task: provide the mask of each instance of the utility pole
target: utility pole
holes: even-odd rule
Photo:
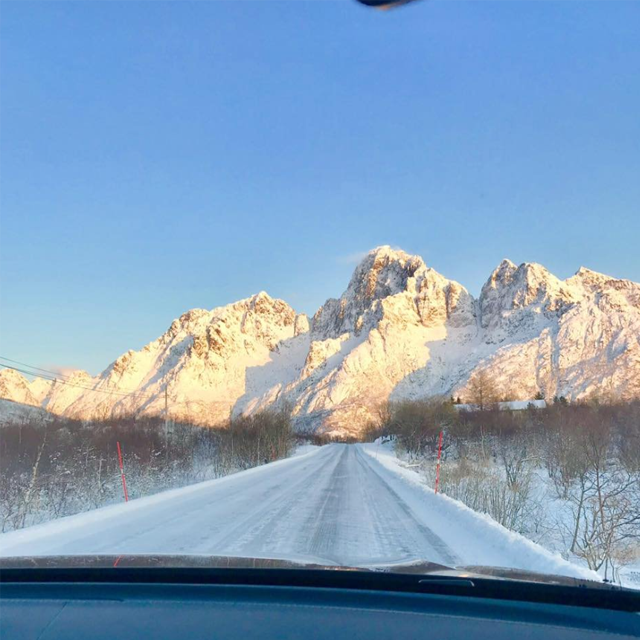
[[[437,494],[439,489],[440,472],[441,460],[442,449],[443,437],[443,432],[442,429],[439,433],[437,455],[436,475],[435,484],[435,494]]]
[[[168,385],[165,386],[164,395],[164,408],[165,426],[165,430],[168,434]]]
[[[169,442],[169,426],[168,403],[168,385],[166,385],[164,392],[164,419],[165,441],[166,454],[168,458]]]

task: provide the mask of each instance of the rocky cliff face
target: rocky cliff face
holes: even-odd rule
[[[357,267],[347,289],[339,300],[330,299],[318,310],[313,319],[313,337],[320,340],[334,338],[347,333],[358,335],[376,328],[383,319],[403,321],[420,324],[425,327],[437,326],[449,320],[457,326],[473,324],[475,315],[473,299],[463,287],[457,283],[446,279],[432,269],[428,268],[420,257],[393,250],[388,247],[381,247],[369,253]]]
[[[355,433],[371,418],[382,401],[453,393],[464,397],[468,380],[479,369],[489,369],[505,398],[529,399],[538,391],[581,399],[594,393],[624,398],[640,396],[640,285],[583,269],[563,282],[536,263],[517,265],[505,259],[490,276],[476,301],[463,287],[426,266],[421,258],[383,246],[369,253],[356,269],[346,290],[339,299],[329,299],[310,319],[264,293],[212,311],[193,309],[173,322],[166,333],[140,350],[126,352],[95,379],[80,371],[63,382],[28,381],[15,371],[0,371],[0,396],[77,417],[105,417],[122,413],[163,413],[166,399],[171,417],[211,424],[226,420],[231,412],[251,412],[284,402],[291,406],[298,429]]]

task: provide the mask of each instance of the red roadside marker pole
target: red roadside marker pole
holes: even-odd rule
[[[117,448],[122,482],[123,486],[123,490],[125,502],[128,502],[128,494],[127,490],[125,474],[123,464],[123,460],[120,443],[118,440],[117,444]]]
[[[440,431],[439,435],[438,448],[437,461],[436,472],[435,489],[435,493],[438,494],[439,485],[440,471],[441,461],[441,457],[443,438],[443,431]]]

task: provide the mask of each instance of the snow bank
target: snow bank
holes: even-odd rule
[[[562,575],[590,580],[601,581],[600,576],[591,570],[575,565],[522,536],[505,528],[487,515],[476,512],[460,502],[441,494],[435,494],[432,488],[427,487],[418,473],[405,467],[392,451],[392,443],[359,444],[363,451],[373,458],[380,474],[412,509],[416,515],[458,555],[460,566],[471,565],[480,565],[520,569],[542,573]]]

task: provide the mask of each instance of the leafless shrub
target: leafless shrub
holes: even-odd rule
[[[78,420],[58,419],[42,424],[0,425],[0,458],[2,462],[0,477],[0,530],[6,531],[113,503],[123,499],[116,443],[121,442],[130,498],[134,498],[220,476],[289,455],[294,444],[288,413],[281,411],[261,413],[232,421],[230,426],[207,428],[181,423],[171,424],[168,430],[164,421],[157,418],[138,418],[124,416],[97,422],[83,422]]]
[[[565,554],[581,557],[592,568],[613,578],[621,564],[640,554],[640,401],[625,403],[586,402],[569,404],[564,398],[544,409],[531,408],[524,411],[501,411],[489,406],[482,411],[448,412],[443,401],[404,402],[392,405],[389,415],[378,427],[379,431],[396,438],[400,449],[411,459],[422,461],[428,480],[434,482],[437,433],[446,424],[444,459],[440,481],[440,491],[463,502],[475,510],[486,513],[509,528],[535,538],[554,527],[562,533]],[[537,475],[549,478],[555,497],[564,507],[563,516],[556,522],[557,514],[546,511],[535,487]]]
[[[535,519],[540,507],[531,490],[531,473],[522,474],[516,482],[510,482],[493,466],[464,458],[458,461],[449,462],[442,471],[440,481],[440,492],[462,502],[473,510],[487,514],[505,527],[526,535],[535,534]],[[434,483],[436,475],[432,464],[426,470],[427,482]]]
[[[243,469],[255,466],[288,456],[294,444],[293,434],[289,412],[285,409],[280,411],[262,412],[247,416],[240,416],[232,419],[227,430],[221,433],[221,437],[219,445],[221,459],[226,461],[232,467]]]
[[[385,433],[395,435],[400,446],[409,456],[415,458],[427,455],[436,448],[440,431],[450,428],[456,424],[457,417],[452,404],[439,398],[429,400],[417,401],[402,401],[390,404],[387,424],[381,425]]]

